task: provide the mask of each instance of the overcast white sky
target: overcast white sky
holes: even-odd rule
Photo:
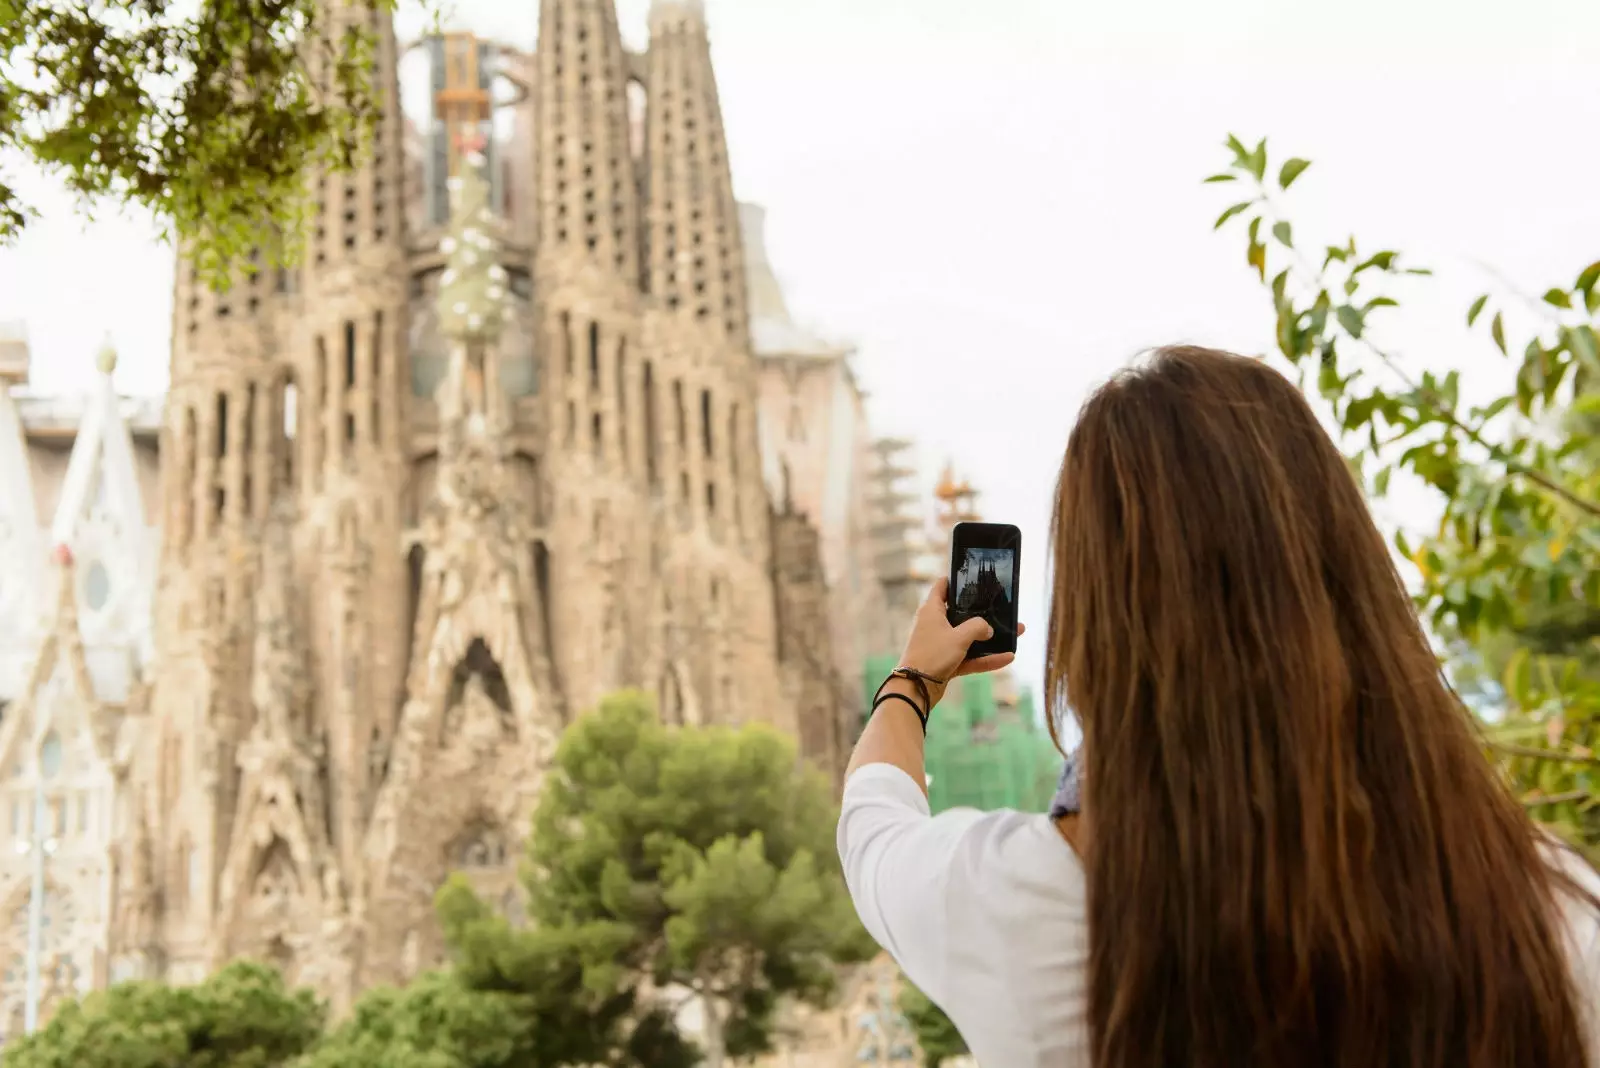
[[[1292,200],[1300,244],[1358,234],[1367,244],[1400,248],[1439,270],[1393,339],[1416,364],[1464,366],[1479,385],[1506,374],[1498,354],[1463,329],[1464,306],[1490,282],[1477,263],[1488,263],[1523,290],[1541,292],[1600,256],[1600,145],[1593,136],[1600,113],[1600,4],[1583,0],[985,0],[707,0],[739,194],[769,207],[769,249],[797,314],[826,333],[854,340],[879,430],[916,437],[930,475],[949,456],[983,490],[987,518],[1020,523],[1025,534],[1021,611],[1036,633],[1023,640],[1022,679],[1038,682],[1049,495],[1064,438],[1084,393],[1141,348],[1184,339],[1261,352],[1271,341],[1268,301],[1245,270],[1240,236],[1209,231],[1230,190],[1198,182],[1226,162],[1220,144],[1229,131],[1314,160]],[[15,248],[0,250],[0,320],[26,319],[33,339],[37,385],[65,391],[82,387],[108,330],[121,350],[120,386],[153,393],[166,383],[172,259],[141,219],[105,218],[87,227],[46,178],[23,185],[47,215]],[[537,0],[458,0],[456,24],[531,46],[537,29]],[[619,0],[625,36],[641,45],[648,0]]]

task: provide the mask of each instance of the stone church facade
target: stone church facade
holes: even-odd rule
[[[0,762],[15,843],[0,867],[6,917],[0,1031],[19,1025],[32,850],[49,853],[41,989],[44,1002],[124,978],[197,979],[236,955],[267,959],[344,1007],[366,985],[402,981],[441,960],[431,896],[450,872],[465,871],[488,897],[516,909],[516,854],[552,748],[564,727],[610,691],[637,687],[675,724],[765,722],[798,738],[805,756],[838,775],[859,716],[859,666],[892,633],[877,542],[871,440],[845,348],[819,343],[792,321],[767,262],[758,213],[736,203],[705,19],[698,0],[656,0],[646,53],[625,51],[610,0],[541,0],[538,51],[501,54],[465,33],[432,39],[433,121],[419,132],[400,115],[400,47],[387,19],[358,4],[334,7],[336,26],[358,21],[374,35],[383,106],[370,150],[354,173],[311,177],[318,208],[297,268],[245,268],[219,293],[179,258],[169,393],[160,406],[116,397],[109,352],[91,396],[77,408],[27,393],[25,351],[0,339],[0,721]],[[492,134],[491,67],[521,86],[509,137]]]

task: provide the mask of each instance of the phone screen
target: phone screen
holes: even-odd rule
[[[953,529],[947,617],[953,626],[973,617],[983,617],[994,629],[993,638],[971,644],[967,659],[1016,650],[1018,613],[1017,600],[1017,580],[1020,567],[1020,529],[1010,524],[960,523]]]

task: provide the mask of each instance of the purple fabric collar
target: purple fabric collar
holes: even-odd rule
[[[1081,811],[1081,763],[1080,750],[1075,750],[1067,755],[1061,776],[1049,812],[1050,818],[1055,819],[1067,815],[1075,815]]]

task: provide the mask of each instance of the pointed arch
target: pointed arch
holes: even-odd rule
[[[445,860],[449,870],[467,873],[503,871],[513,855],[513,844],[501,821],[485,811],[477,810],[463,825],[456,835],[450,839],[445,848]]]
[[[512,711],[512,700],[505,673],[496,657],[482,637],[476,637],[470,643],[454,670],[446,702],[446,709],[451,708],[460,702],[468,686],[475,677],[479,680],[489,698],[501,712],[509,715]]]

